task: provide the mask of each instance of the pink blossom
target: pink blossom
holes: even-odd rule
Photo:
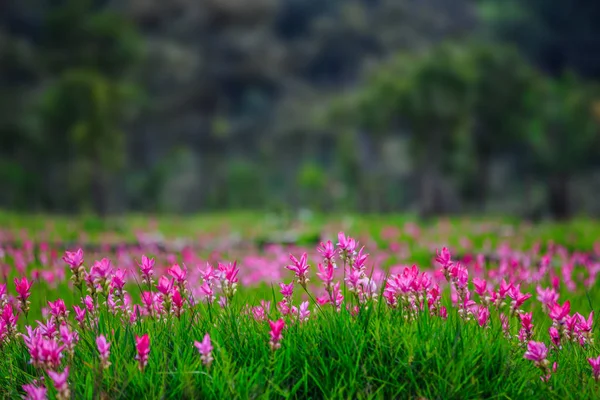
[[[318,246],[317,250],[321,255],[323,258],[323,263],[330,263],[334,264],[333,260],[335,256],[336,251],[334,246],[332,242],[328,240],[325,244],[321,242],[319,248]]]
[[[356,243],[355,239],[354,239],[349,236],[347,238],[343,232],[339,232],[338,235],[338,241],[337,245],[340,250],[346,253],[346,255],[350,254],[354,252],[356,247]]]
[[[69,265],[72,271],[76,271],[84,262],[84,256],[83,251],[81,248],[74,252],[65,251],[65,253],[62,259]]]
[[[309,268],[307,261],[307,253],[303,253],[299,261],[297,258],[290,254],[289,258],[293,263],[293,265],[289,265],[285,267],[285,268],[294,272],[297,278],[297,282],[301,285],[306,287],[306,282],[308,282],[307,276],[307,272]]]
[[[278,284],[280,285],[281,290],[280,292],[284,297],[291,298],[293,294],[294,284],[293,282],[287,285],[282,282]]]
[[[194,345],[198,350],[201,356],[201,359],[204,365],[208,366],[212,363],[213,359],[212,354],[213,347],[211,343],[211,339],[208,333],[206,333],[202,341],[203,342],[195,341]]]
[[[524,353],[524,358],[535,362],[536,363],[543,363],[546,359],[548,354],[548,350],[545,344],[541,342],[530,341],[527,346],[527,350],[525,354]]]
[[[54,386],[58,393],[57,399],[62,400],[67,400],[70,396],[69,386],[67,381],[69,373],[69,367],[67,366],[62,373],[58,373],[51,370],[47,371],[48,375],[53,382]]]
[[[148,362],[148,358],[150,350],[150,340],[148,334],[144,334],[142,337],[135,335],[136,348],[137,354],[135,359],[139,361],[139,367],[140,371],[143,371]]]
[[[167,295],[172,290],[174,283],[174,278],[170,279],[163,275],[159,278],[157,287],[158,291],[164,295]]]
[[[477,319],[480,326],[482,327],[486,325],[489,319],[490,315],[489,309],[486,307],[480,307],[478,311],[478,314]]]
[[[600,380],[600,356],[599,356],[595,358],[589,358],[587,359],[592,369],[593,376],[596,381]]]
[[[182,269],[179,265],[180,264],[174,264],[174,265],[167,269],[167,273],[178,281],[178,283],[182,283],[186,280],[187,274],[187,269],[185,268]]]
[[[309,303],[308,301],[303,301],[305,302],[302,302],[299,308],[299,318],[300,322],[304,322],[307,321],[310,316]]]
[[[475,292],[480,296],[482,297],[484,296],[487,289],[487,284],[486,280],[479,278],[475,277],[472,282],[475,288]]]
[[[549,334],[552,342],[555,347],[560,348],[561,338],[560,334],[556,327],[553,326],[549,328]]]
[[[141,261],[138,265],[146,282],[146,283],[150,283],[151,279],[151,278],[154,274],[153,268],[155,263],[155,260],[144,255],[142,255]]]
[[[326,267],[322,267],[324,266],[322,264],[318,264],[318,268],[319,272],[317,274],[318,277],[322,280],[324,285],[327,290],[330,290],[331,286],[333,280],[334,268],[332,264],[328,262]]]
[[[62,299],[58,299],[54,302],[52,302],[48,301],[48,305],[49,305],[52,316],[58,320],[65,320],[68,315],[64,301]]]
[[[112,364],[109,362],[110,350],[111,345],[106,339],[103,335],[99,335],[96,339],[96,343],[100,356],[101,363],[101,367],[104,369],[108,368]]]
[[[550,311],[549,316],[555,321],[559,323],[563,323],[565,319],[568,315],[570,311],[570,303],[568,300],[561,306],[557,303],[552,304],[549,308]]]
[[[276,321],[269,321],[270,329],[270,333],[271,339],[269,343],[273,351],[281,347],[280,342],[283,337],[282,335],[282,331],[285,327],[285,323],[283,319],[280,319]]]
[[[25,392],[24,400],[47,400],[47,389],[43,386],[38,386],[34,384],[28,384],[21,386]]]
[[[81,325],[83,324],[85,320],[85,316],[86,312],[85,308],[82,308],[76,305],[74,305],[73,308],[75,312],[75,318]]]

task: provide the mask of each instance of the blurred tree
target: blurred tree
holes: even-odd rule
[[[544,179],[547,187],[548,205],[552,216],[558,219],[568,218],[572,211],[569,201],[569,186],[574,175],[585,171],[598,161],[598,154],[600,154],[600,127],[594,113],[594,105],[597,101],[599,93],[596,88],[573,75],[566,75],[559,79],[538,79],[539,88],[536,93],[535,114],[528,132],[525,136],[531,152],[534,172]]]
[[[378,71],[367,84],[363,97],[359,102],[359,110],[367,127],[388,130],[394,125],[405,126],[410,133],[413,161],[418,172],[420,183],[420,193],[419,206],[423,217],[447,211],[441,186],[441,176],[448,170],[449,157],[456,149],[467,131],[470,109],[473,99],[471,88],[474,77],[468,56],[459,46],[446,43],[417,55],[399,57]]]
[[[486,204],[490,162],[496,157],[515,150],[520,137],[525,130],[532,112],[531,102],[528,100],[533,89],[534,71],[526,60],[513,47],[486,43],[466,44],[471,58],[470,62],[475,73],[473,84],[474,100],[472,106],[473,124],[470,135],[470,142],[473,152],[473,160],[471,172],[475,173],[474,180],[470,180],[468,186],[472,190],[475,203],[482,207]]]
[[[126,136],[123,127],[139,97],[139,92],[130,74],[140,55],[140,43],[133,27],[122,17],[109,11],[96,8],[92,1],[68,0],[49,14],[44,27],[45,36],[41,46],[45,70],[50,77],[41,105],[43,124],[52,157],[60,163],[70,159],[71,168],[81,166],[89,171],[80,190],[87,190],[89,197],[80,192],[75,194],[75,198],[87,198],[95,211],[102,216],[109,211],[108,199],[111,195],[110,179],[113,173],[124,166]]]

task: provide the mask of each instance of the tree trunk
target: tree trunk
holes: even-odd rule
[[[555,220],[563,220],[567,219],[571,216],[570,212],[569,197],[569,177],[564,174],[558,174],[548,180],[548,197],[550,213]]]

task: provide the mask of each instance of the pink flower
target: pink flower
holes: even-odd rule
[[[273,351],[281,347],[280,342],[283,337],[282,335],[282,331],[285,327],[285,323],[283,319],[280,319],[276,321],[269,321],[270,329],[270,333],[271,339],[269,343]]]
[[[592,369],[594,379],[597,381],[600,379],[600,356],[599,356],[595,358],[588,358],[588,361]]]
[[[563,323],[565,319],[568,315],[570,311],[570,303],[568,300],[561,306],[557,303],[552,304],[549,308],[550,312],[549,314],[550,318],[559,323]]]
[[[76,252],[72,252],[66,251],[62,259],[69,265],[72,271],[76,271],[84,262],[84,256],[83,251],[80,247]]]
[[[28,384],[21,386],[25,392],[24,400],[47,400],[47,390],[44,386],[39,387],[33,384]]]
[[[54,386],[58,392],[57,399],[61,400],[65,400],[70,397],[70,393],[68,383],[67,381],[69,373],[69,367],[67,366],[62,373],[58,373],[51,370],[47,371],[49,377],[52,379]]]
[[[560,347],[561,337],[559,332],[556,327],[553,326],[549,328],[549,333],[552,343],[558,348]]]
[[[79,334],[75,331],[71,331],[66,324],[62,324],[59,329],[61,339],[63,343],[69,354],[73,355],[75,345],[79,340]]]
[[[538,294],[537,298],[544,306],[549,307],[557,301],[559,296],[553,288],[549,288],[545,289],[538,285],[536,289],[536,290]]]
[[[333,279],[334,269],[333,265],[329,262],[328,262],[326,267],[322,267],[324,266],[322,264],[318,264],[318,268],[319,272],[317,274],[318,277],[322,280],[325,287],[328,292],[331,288],[331,286]]]
[[[150,340],[148,334],[144,334],[144,335],[140,337],[136,335],[135,337],[136,345],[137,355],[135,359],[139,361],[139,367],[140,371],[143,371],[148,362],[148,358],[150,350]]]
[[[445,247],[444,246],[440,252],[436,250],[436,254],[435,261],[445,270],[447,270],[451,265],[452,264],[450,251]]]
[[[281,289],[280,293],[285,297],[288,298],[292,297],[293,293],[294,286],[293,282],[287,285],[282,282],[278,284],[279,285]]]
[[[482,327],[486,325],[489,319],[490,315],[489,309],[486,307],[479,307],[478,313],[478,317],[477,315],[479,326]]]
[[[512,306],[513,310],[518,310],[524,302],[532,296],[532,295],[528,293],[526,294],[521,293],[520,289],[520,285],[515,285],[517,286],[512,286],[510,290],[508,292],[509,297],[513,299]]]
[[[49,305],[52,316],[58,320],[65,320],[68,315],[64,301],[62,299],[58,299],[54,302],[52,302],[48,301],[48,305]]]
[[[347,256],[355,251],[356,246],[356,242],[355,239],[351,238],[349,235],[347,238],[343,232],[339,232],[338,235],[338,241],[337,245],[339,249],[343,252],[345,252]]]
[[[154,273],[153,269],[155,262],[155,260],[144,255],[142,255],[142,257],[141,262],[137,264],[139,266],[145,281],[145,283],[150,283],[151,279]]]
[[[308,301],[303,301],[300,306],[298,313],[300,322],[304,322],[307,321],[310,316],[309,303]]]
[[[486,280],[479,278],[475,277],[472,282],[475,288],[475,292],[480,296],[482,297],[484,296],[487,289],[487,284]]]
[[[326,263],[330,263],[334,264],[333,260],[335,256],[336,251],[334,246],[332,242],[328,240],[325,244],[321,242],[319,248],[318,246],[317,251],[320,253],[324,260],[323,262]]]
[[[163,275],[159,278],[157,287],[158,291],[164,295],[167,295],[172,290],[174,283],[174,278],[170,280],[170,279]]]
[[[212,363],[213,359],[212,354],[213,346],[212,346],[210,337],[208,333],[206,333],[201,343],[195,340],[194,345],[198,350],[201,356],[201,359],[204,365],[208,366]]]
[[[112,275],[112,267],[111,262],[108,258],[104,258],[99,261],[95,261],[93,265],[90,270],[90,276],[95,284],[101,284],[105,283],[108,278]]]
[[[73,308],[75,312],[75,318],[79,323],[79,324],[83,325],[85,318],[86,310],[76,305],[74,305]]]
[[[307,272],[309,268],[307,261],[307,253],[303,253],[299,261],[297,258],[290,254],[289,258],[293,263],[293,265],[289,265],[285,267],[285,268],[294,272],[297,278],[297,282],[304,287],[306,286],[306,282],[308,282],[307,276]]]
[[[179,265],[180,264],[174,264],[174,265],[167,269],[167,273],[178,281],[178,283],[182,283],[186,280],[187,274],[187,270],[186,268],[182,269]]]
[[[112,364],[109,362],[110,350],[111,345],[102,334],[96,338],[96,342],[98,350],[100,354],[101,366],[104,370]]]
[[[525,354],[524,353],[524,358],[533,361],[537,364],[542,364],[546,359],[548,354],[548,350],[545,344],[541,342],[530,341],[527,346],[527,350]]]
[[[521,324],[524,329],[528,331],[531,331],[533,327],[532,320],[532,313],[530,312],[531,313],[526,313],[518,314],[521,321]]]
[[[15,278],[14,281],[16,288],[16,290],[19,295],[19,300],[23,303],[25,303],[30,296],[30,291],[32,284],[32,282],[28,281],[26,277],[20,278],[22,279]]]
[[[123,288],[126,282],[126,271],[121,269],[117,269],[112,277],[112,279],[111,284],[113,288],[120,292]]]
[[[88,312],[93,313],[95,309],[95,306],[93,298],[91,296],[87,295],[84,300],[84,304]]]

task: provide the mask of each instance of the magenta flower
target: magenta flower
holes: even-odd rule
[[[79,340],[79,334],[75,331],[71,331],[66,324],[62,324],[59,329],[61,339],[67,351],[71,356],[73,355],[75,346]]]
[[[332,242],[328,240],[325,244],[321,242],[319,248],[318,246],[317,250],[321,255],[323,258],[323,263],[328,264],[326,263],[331,263],[334,267],[335,268],[336,266],[334,260],[334,259],[336,252],[335,248]]]
[[[21,386],[25,392],[24,400],[47,400],[47,389],[43,386],[39,387],[34,384],[28,384]]]
[[[592,368],[593,376],[596,381],[600,381],[600,356],[599,356],[595,358],[588,358],[589,363]]]
[[[81,248],[74,252],[72,252],[66,251],[62,259],[69,265],[71,270],[74,272],[78,270],[80,266],[82,266],[84,262],[84,254],[82,249]]]
[[[157,288],[159,292],[166,296],[169,292],[170,293],[173,287],[174,283],[174,278],[170,279],[165,276],[161,276],[158,281],[158,283]]]
[[[102,369],[106,369],[112,364],[109,362],[110,350],[111,345],[102,334],[96,338],[96,342],[98,350],[100,355],[101,367]]]
[[[281,347],[280,342],[283,337],[282,335],[282,331],[285,327],[285,323],[283,319],[280,319],[276,321],[269,321],[270,329],[270,333],[271,339],[269,343],[273,351]]]
[[[69,399],[70,395],[69,387],[67,381],[69,373],[69,367],[67,366],[62,373],[58,373],[51,370],[47,371],[48,375],[53,382],[54,386],[58,393],[56,398],[59,400],[65,400]]]
[[[86,312],[85,308],[82,308],[76,305],[74,305],[73,308],[75,312],[75,318],[81,326],[83,324],[85,320],[85,316]]]
[[[142,273],[143,279],[143,283],[150,284],[152,284],[152,277],[154,274],[153,268],[155,263],[155,260],[144,255],[142,255],[142,257],[141,262],[137,264],[139,266]]]
[[[558,348],[560,347],[561,341],[561,336],[557,328],[553,326],[549,328],[549,333],[552,343]]]
[[[521,293],[520,289],[520,285],[515,285],[517,286],[512,286],[510,290],[508,292],[509,297],[513,299],[512,304],[512,309],[515,311],[519,309],[524,302],[532,296],[532,295],[528,293],[526,294]]]
[[[95,306],[93,298],[91,296],[87,295],[84,300],[84,304],[88,312],[93,313],[95,309]]]
[[[180,264],[174,264],[174,265],[167,269],[167,273],[178,281],[178,283],[184,283],[186,279],[187,275],[187,270],[186,268],[182,269],[179,265]]]
[[[531,331],[533,327],[532,320],[532,313],[531,312],[527,313],[518,314],[521,321],[521,323],[522,327],[528,331]]]
[[[297,281],[301,286],[306,287],[306,283],[309,281],[307,277],[307,272],[309,267],[307,261],[307,253],[303,253],[299,261],[297,258],[290,254],[289,258],[293,263],[293,265],[289,265],[285,267],[285,268],[294,272],[297,278]]]
[[[490,317],[490,313],[488,308],[486,307],[479,307],[477,318],[480,327],[484,327],[487,323]]]
[[[482,297],[484,296],[487,289],[487,284],[486,280],[479,278],[475,277],[472,282],[475,288],[475,292],[480,296]]]
[[[298,317],[300,322],[304,322],[308,320],[310,316],[309,303],[308,301],[303,301],[300,305],[298,312]]]
[[[148,358],[150,350],[150,340],[148,334],[144,334],[144,335],[140,337],[136,335],[135,337],[137,354],[135,359],[139,361],[139,367],[140,371],[143,371],[148,362]]]
[[[64,302],[62,299],[58,299],[54,302],[47,301],[50,308],[50,311],[52,315],[56,320],[60,321],[64,321],[67,317],[69,312],[67,310]]]
[[[278,284],[279,285],[281,289],[280,293],[285,297],[287,298],[291,298],[293,294],[294,284],[293,282],[287,285],[282,282]]]
[[[544,306],[549,308],[551,305],[555,304],[559,297],[559,296],[553,288],[549,288],[545,289],[538,285],[536,289],[538,294],[537,298]]]
[[[103,285],[111,276],[113,271],[112,267],[111,262],[108,258],[104,258],[99,261],[95,261],[93,265],[90,270],[90,277],[93,282],[98,285]]]
[[[356,243],[355,239],[351,238],[349,235],[347,238],[343,232],[339,232],[338,235],[338,241],[337,245],[339,249],[343,252],[344,252],[346,257],[354,252],[356,248]]]
[[[16,288],[17,294],[18,292],[19,305],[22,311],[27,315],[29,310],[29,306],[30,302],[27,300],[30,296],[30,290],[32,286],[32,282],[28,281],[26,277],[20,278],[22,279],[15,278],[14,281]]]
[[[550,318],[560,324],[564,322],[566,317],[569,315],[570,309],[570,301],[567,300],[561,307],[557,302],[549,306],[549,314]]]
[[[318,268],[319,272],[317,274],[318,277],[322,280],[325,287],[328,292],[329,290],[330,292],[332,283],[334,276],[334,268],[332,264],[328,262],[326,267],[322,267],[324,266],[322,264],[318,264]]]
[[[126,277],[127,273],[126,271],[121,269],[117,269],[112,277],[111,285],[116,291],[121,292],[126,282]]]
[[[450,251],[445,247],[444,246],[440,252],[436,250],[436,254],[435,261],[444,269],[442,270],[447,270],[452,264]]]
[[[541,364],[545,362],[548,354],[548,350],[545,344],[541,342],[530,341],[527,346],[527,350],[525,354],[524,353],[524,358],[532,361],[537,364]]]
[[[213,346],[212,346],[210,337],[208,333],[206,333],[202,341],[203,342],[195,341],[194,345],[198,350],[201,356],[201,360],[205,366],[209,367],[213,360],[212,354]]]

